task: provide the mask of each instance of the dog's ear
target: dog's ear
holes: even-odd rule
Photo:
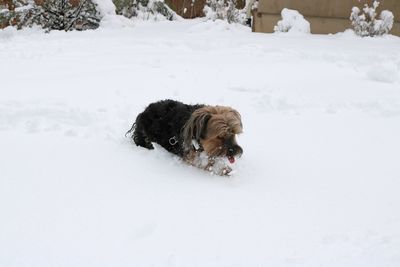
[[[192,142],[193,139],[197,141],[198,141],[206,136],[207,123],[211,116],[210,112],[206,109],[205,108],[201,108],[194,111],[189,119],[184,126],[182,134],[184,139],[184,143],[185,149],[190,149]]]
[[[241,116],[239,112],[234,109],[230,109],[230,111],[233,115],[234,120],[231,122],[232,126],[235,130],[235,133],[240,134],[238,133],[242,133],[243,129],[243,125],[241,120]]]

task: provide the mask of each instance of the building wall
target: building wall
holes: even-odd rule
[[[194,3],[190,0],[165,0],[165,2],[170,8],[176,12],[176,13],[184,18],[192,18],[199,17],[203,16],[203,9],[206,2],[206,0],[198,0],[194,1]]]
[[[366,3],[372,4],[373,0],[294,0],[259,0],[258,10],[254,14],[254,19],[253,30],[256,32],[273,32],[273,28],[281,18],[281,9],[286,8],[298,10],[311,24],[311,32],[319,34],[334,33],[340,32],[352,27],[349,19],[352,7],[355,6],[361,7]],[[381,4],[378,11],[386,9],[389,10],[395,15],[395,23],[391,32],[393,34],[400,36],[400,0],[380,0]]]

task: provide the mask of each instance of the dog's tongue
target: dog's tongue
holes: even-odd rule
[[[235,158],[232,156],[228,156],[228,159],[231,164],[233,164],[235,162]]]

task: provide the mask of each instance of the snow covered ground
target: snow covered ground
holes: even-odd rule
[[[131,27],[119,28],[105,27],[96,31],[43,34],[37,31],[17,32],[6,28],[0,34],[0,266],[11,267],[83,266],[149,266],[203,267],[304,266],[399,267],[400,260],[400,38],[391,36],[360,39],[348,33],[326,36],[312,35],[256,34],[243,27],[195,20],[178,22],[138,23]],[[214,176],[186,165],[160,148],[150,151],[137,147],[124,135],[139,112],[151,101],[170,98],[190,103],[229,105],[241,111],[245,133],[238,138],[245,154],[233,165],[236,172],[231,178]]]

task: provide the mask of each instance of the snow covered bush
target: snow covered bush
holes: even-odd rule
[[[246,15],[245,14],[245,9],[236,9],[237,0],[207,0],[203,11],[207,20],[212,20],[214,21],[218,19],[227,21],[230,23],[239,23],[244,24]]]
[[[165,19],[170,20],[174,20],[178,17],[175,12],[166,5],[163,0],[113,0],[116,7],[117,14],[122,15],[128,18],[136,17],[145,20],[153,19],[154,20],[161,20]]]
[[[14,0],[0,0],[0,29],[4,28],[11,25],[15,25],[15,11],[14,13],[15,5]]]
[[[377,19],[377,13],[376,9],[379,7],[380,1],[374,1],[371,7],[366,3],[362,11],[357,7],[353,7],[350,17],[354,31],[358,35],[363,37],[368,36],[378,36],[389,33],[393,26],[394,16],[392,12],[386,10],[382,11],[379,17],[381,19]]]
[[[97,11],[96,6],[91,0],[12,0],[14,5],[14,9],[1,12],[3,16],[3,23],[10,25],[15,26],[19,29],[26,27],[30,27],[37,25],[48,31],[53,30],[65,30],[63,31],[94,29],[98,27],[101,19],[100,13]]]
[[[293,10],[285,8],[281,11],[282,20],[278,21],[277,25],[274,27],[274,31],[277,32],[281,32],[302,33],[310,33],[310,23],[306,20],[304,19],[303,15],[298,12],[297,10]]]

